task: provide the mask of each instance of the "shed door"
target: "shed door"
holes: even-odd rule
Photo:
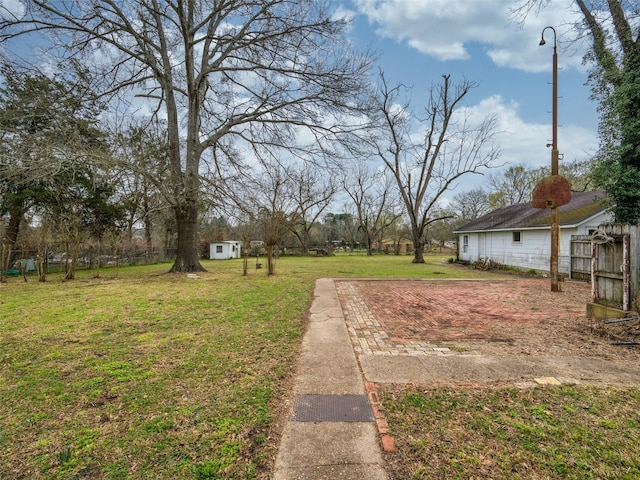
[[[485,259],[486,251],[486,234],[482,233],[481,232],[478,236],[478,259],[480,260]]]

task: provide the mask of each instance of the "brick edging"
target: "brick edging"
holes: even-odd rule
[[[365,382],[365,387],[376,422],[379,435],[383,450],[386,453],[392,453],[397,451],[394,437],[388,434],[388,424],[386,419],[384,416],[377,391],[375,382]]]

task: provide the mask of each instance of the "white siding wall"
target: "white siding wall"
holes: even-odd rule
[[[239,242],[222,242],[218,243],[214,243],[210,244],[210,259],[223,259],[240,258],[240,246]]]
[[[461,234],[458,239],[459,243],[459,256],[460,260],[469,262],[478,260],[478,233],[469,233],[467,234]],[[465,237],[467,241],[465,243]]]
[[[588,223],[579,226],[577,230],[577,235],[588,235],[592,231],[598,228],[599,225],[605,224],[613,222],[613,215],[609,213],[605,212],[600,214],[594,218],[590,219]]]
[[[461,259],[467,261],[475,261],[489,259],[505,265],[526,269],[549,270],[550,266],[550,230],[517,230],[520,234],[520,242],[513,242],[513,231],[500,231],[476,233],[469,233],[469,247],[466,256],[461,251]],[[562,229],[559,256],[559,272],[564,273],[569,273],[570,257],[570,241],[571,235],[576,234],[577,229]],[[484,254],[479,256],[480,244],[484,244]]]
[[[550,271],[550,228],[536,230],[493,231],[460,234],[460,260],[472,262],[489,259],[501,264],[526,269]],[[570,249],[571,235],[587,235],[601,224],[610,222],[612,217],[607,213],[603,213],[576,228],[561,228],[558,267],[560,273],[570,274]],[[520,232],[520,242],[513,242],[513,231]],[[464,249],[464,235],[468,235],[468,247],[466,253]]]

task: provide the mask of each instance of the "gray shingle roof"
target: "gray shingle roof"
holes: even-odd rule
[[[538,228],[550,226],[550,209],[537,209],[532,207],[530,202],[499,208],[457,229],[455,233],[476,231],[497,230],[506,230],[524,228]],[[601,190],[587,192],[573,192],[571,201],[567,204],[558,208],[560,226],[569,226],[578,225],[595,215],[607,210],[603,202],[607,198],[605,192]]]

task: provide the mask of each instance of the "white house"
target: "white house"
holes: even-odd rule
[[[551,236],[550,227],[550,209],[537,209],[532,207],[530,202],[497,209],[469,223],[453,232],[458,235],[458,256],[460,260],[472,262],[484,260],[492,260],[501,264],[521,268],[548,271],[550,267]],[[590,235],[600,224],[611,223],[612,216],[601,203],[606,198],[605,193],[600,190],[589,192],[574,192],[569,203],[558,208],[560,232],[560,241],[558,267],[559,273],[570,274],[571,235]]]
[[[210,259],[225,259],[240,258],[241,246],[240,241],[221,241],[221,242],[210,243]]]

